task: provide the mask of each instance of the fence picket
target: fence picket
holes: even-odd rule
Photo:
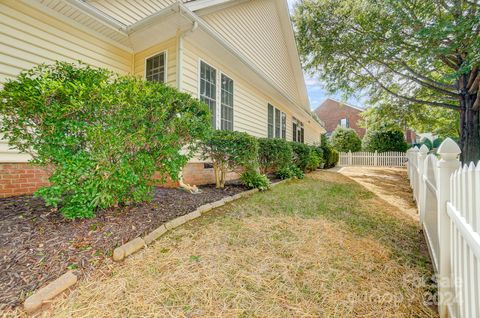
[[[458,157],[460,149],[453,140],[447,138],[438,149],[439,161],[433,155],[429,155],[423,162],[421,158],[425,155],[425,150],[411,149],[407,151],[407,170],[415,200],[419,202],[420,222],[423,228],[436,273],[438,282],[444,282],[438,285],[439,311],[441,317],[460,317],[465,318],[480,317],[480,308],[477,303],[480,297],[480,162],[461,166]],[[453,293],[453,297],[449,297],[449,292]],[[449,283],[445,284],[445,278]]]
[[[407,153],[399,152],[386,152],[382,153],[372,152],[350,152],[346,153],[342,151],[339,155],[339,166],[364,166],[387,167],[400,167],[404,166],[408,159]]]

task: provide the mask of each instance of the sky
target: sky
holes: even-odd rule
[[[340,94],[335,94],[331,95],[326,92],[323,88],[323,84],[319,81],[318,76],[310,76],[304,72],[305,83],[307,89],[310,102],[310,105],[313,110],[318,107],[321,102],[330,97],[340,101],[342,101],[357,107],[364,108],[365,104],[366,97],[351,97],[346,100],[342,98]],[[293,7],[298,0],[287,0],[291,11]]]

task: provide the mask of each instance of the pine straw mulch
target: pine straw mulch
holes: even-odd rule
[[[157,188],[153,202],[120,208],[114,208],[98,212],[96,217],[91,219],[71,221],[64,220],[59,213],[45,206],[43,200],[29,196],[25,196],[0,199],[0,311],[17,306],[36,289],[58,277],[69,269],[74,269],[81,277],[103,264],[111,263],[111,255],[114,248],[134,238],[147,233],[173,218],[192,212],[201,205],[219,200],[226,196],[233,195],[246,190],[242,185],[231,183],[223,190],[210,186],[201,186],[202,194],[191,194],[179,189],[171,189]]]
[[[56,299],[49,310],[42,313],[44,317],[297,317],[438,317],[435,309],[425,302],[435,290],[429,279],[432,273],[425,247],[417,222],[401,211],[341,174],[329,172],[315,172],[304,180],[288,182],[266,192],[233,202],[177,229],[160,238],[155,244],[121,264],[85,280],[69,295]]]

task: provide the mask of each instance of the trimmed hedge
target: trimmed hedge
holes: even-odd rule
[[[348,151],[355,152],[360,151],[362,146],[362,141],[358,136],[355,130],[351,128],[346,128],[338,126],[333,132],[331,138],[331,144],[334,149],[340,152],[350,152]]]
[[[292,163],[293,151],[291,145],[287,141],[283,139],[273,138],[258,138],[259,145],[258,158],[260,170],[263,173],[272,172],[276,172],[280,169],[284,167],[290,166]]]
[[[372,152],[376,151],[381,152],[395,151],[404,152],[408,149],[408,146],[404,139],[404,135],[403,132],[394,130],[386,131],[376,131],[368,130],[364,137],[362,142],[362,146],[363,150]]]

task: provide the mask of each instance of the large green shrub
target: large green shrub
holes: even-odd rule
[[[195,141],[204,137],[210,129],[208,108],[202,103],[185,94],[163,84],[148,82],[130,76],[117,76],[104,69],[97,69],[81,64],[57,63],[53,65],[41,65],[19,75],[17,79],[7,82],[0,94],[1,131],[12,145],[22,151],[32,154],[35,163],[53,168],[53,173],[49,179],[51,185],[37,191],[50,206],[59,206],[62,214],[68,218],[93,217],[95,209],[148,200],[152,195],[153,176],[156,171],[175,180],[195,149]]]
[[[259,138],[259,151],[258,156],[259,166],[262,173],[267,173],[268,171],[277,172],[280,168],[291,165],[292,161],[293,153],[291,145],[283,139],[273,138]]]
[[[331,136],[331,144],[333,148],[340,152],[349,152],[349,151],[353,152],[360,151],[362,145],[361,140],[353,129],[349,128],[345,128],[338,126],[333,132]]]
[[[321,143],[322,141],[320,148],[323,155],[323,158],[324,168],[328,169],[333,167],[338,163],[339,157],[339,153],[331,146],[329,141],[324,134],[323,136],[322,134]]]
[[[293,152],[293,164],[295,165],[303,171],[305,171],[308,169],[310,162],[310,156],[311,150],[310,146],[307,145],[303,143],[295,142],[290,142]]]
[[[315,170],[319,167],[322,160],[318,154],[316,150],[316,147],[312,146],[310,146],[310,153],[308,159],[307,170],[311,171]]]
[[[373,152],[375,151],[380,152],[396,151],[403,152],[407,150],[408,146],[404,139],[404,135],[403,132],[397,130],[377,131],[367,130],[367,132],[363,139],[362,144],[363,150]]]
[[[276,176],[280,179],[287,179],[292,178],[303,179],[304,177],[304,173],[301,169],[294,165],[289,165],[291,166],[286,166],[281,168],[277,171]]]
[[[258,143],[257,139],[244,132],[221,130],[215,130],[202,144],[201,148],[204,159],[208,159],[212,160],[214,168],[216,184],[216,188],[223,188],[225,184],[226,175],[228,171],[238,167],[242,167],[255,170],[258,165],[257,161],[258,149]]]

